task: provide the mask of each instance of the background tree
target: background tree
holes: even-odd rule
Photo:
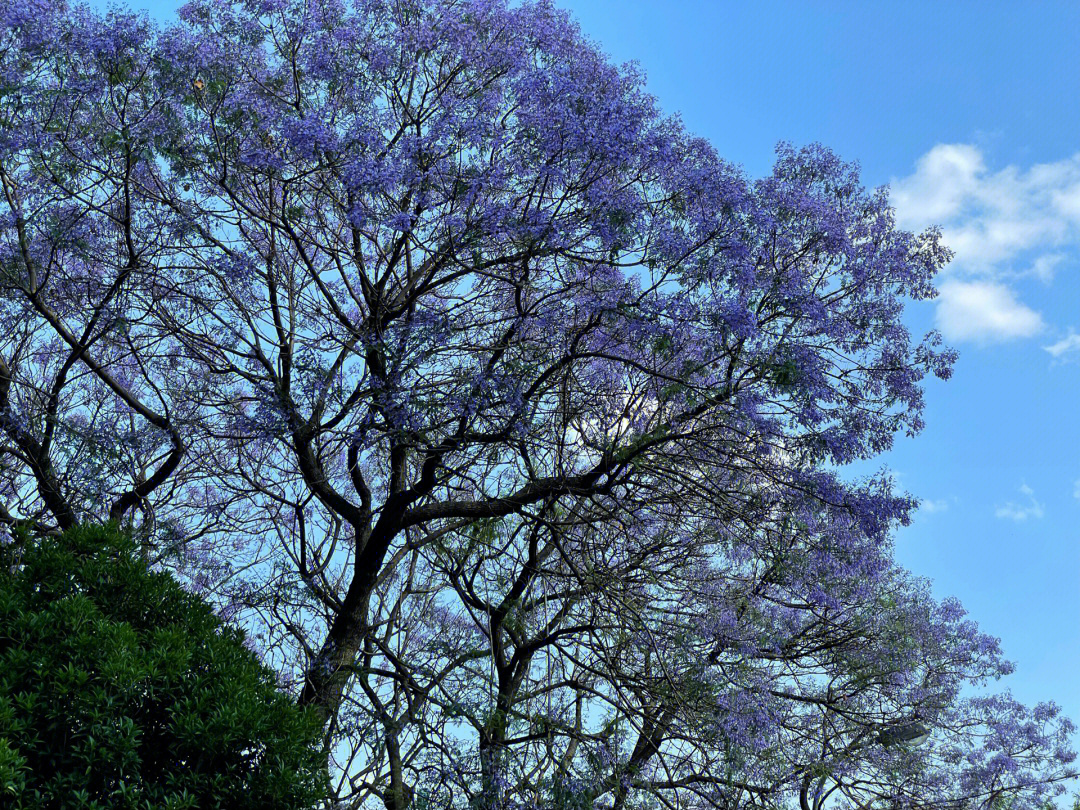
[[[917,236],[897,229],[885,190],[864,190],[856,169],[822,147],[780,148],[773,174],[753,183],[658,109],[633,67],[612,67],[564,13],[547,4],[449,0],[194,2],[167,31],[119,11],[106,19],[51,3],[10,16],[3,57],[4,299],[10,326],[0,344],[9,513],[56,526],[106,512],[131,524],[155,558],[170,563],[253,630],[267,659],[323,719],[342,801],[391,807],[567,803],[744,806],[987,806],[1007,793],[1023,807],[1067,775],[1066,724],[1048,707],[1029,715],[1009,702],[965,703],[960,686],[1006,671],[995,646],[891,563],[889,533],[914,505],[887,480],[843,481],[837,469],[921,428],[923,375],[948,376],[953,357],[934,333],[914,342],[901,321],[905,302],[933,297],[932,277],[949,258],[934,229]],[[916,717],[933,728],[933,742],[913,754],[872,744],[884,727]],[[90,477],[81,459],[105,458]]]
[[[21,808],[312,808],[326,797],[325,759],[318,750],[319,722],[277,689],[275,676],[244,645],[243,632],[223,626],[205,602],[185,591],[168,573],[151,573],[137,556],[135,543],[110,527],[76,527],[53,539],[37,539],[23,531],[0,549],[0,753],[1,793]]]

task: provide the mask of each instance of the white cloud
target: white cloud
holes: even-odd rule
[[[906,228],[921,229],[929,225],[942,226],[946,243],[957,253],[953,264],[958,268],[987,270],[1032,248],[1051,253],[1049,246],[1080,244],[1080,153],[1059,162],[1034,165],[1026,170],[1011,165],[996,172],[988,172],[981,149],[971,144],[940,144],[918,159],[914,174],[892,181],[892,198],[899,224]]]
[[[1078,479],[1074,482],[1073,497],[1080,500],[1080,479]]]
[[[960,212],[967,198],[978,188],[980,176],[986,172],[981,152],[974,146],[963,144],[940,144],[918,159],[915,174],[892,183],[891,201],[896,210],[899,224],[907,228],[921,228],[950,220]]]
[[[1043,348],[1056,359],[1062,359],[1076,353],[1080,353],[1080,334],[1077,334],[1074,330],[1070,329],[1067,336],[1056,342]]]
[[[949,503],[944,499],[928,499],[920,501],[919,510],[931,514],[947,511]]]
[[[949,280],[939,286],[940,294],[936,314],[937,326],[948,340],[972,340],[985,343],[1032,336],[1042,331],[1044,325],[1040,314],[1017,300],[1011,289],[1000,283],[988,281],[975,281],[965,282]]]
[[[933,224],[941,227],[944,241],[956,255],[945,272],[947,277],[973,286],[953,288],[951,297],[943,294],[938,306],[938,322],[951,340],[995,341],[1029,337],[1041,331],[1042,321],[1038,313],[1020,301],[1009,282],[1026,277],[1034,277],[1049,285],[1062,264],[1080,255],[1080,153],[1060,161],[1023,167],[1013,165],[991,171],[981,149],[973,144],[938,144],[917,160],[913,174],[893,180],[891,196],[900,226],[917,231]]]
[[[1030,518],[1041,519],[1044,515],[1044,506],[1034,498],[1034,492],[1028,485],[1022,484],[1019,490],[1021,494],[1027,497],[1029,503],[1021,505],[1011,501],[995,509],[995,516],[1000,519],[1010,519],[1017,522],[1023,522]]]
[[[1059,253],[1039,255],[1033,262],[1029,270],[1019,275],[1031,275],[1037,278],[1044,283],[1048,284],[1052,282],[1057,268],[1066,258],[1065,254]]]

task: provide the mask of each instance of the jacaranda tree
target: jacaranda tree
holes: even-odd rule
[[[615,67],[549,2],[493,0],[194,0],[162,31],[135,13],[96,14],[52,0],[3,6],[0,174],[2,184],[0,380],[6,520],[35,519],[45,531],[108,516],[129,526],[153,561],[173,567],[259,637],[264,656],[323,719],[341,806],[432,807],[1035,808],[1070,775],[1069,724],[1050,703],[1028,711],[1008,697],[965,688],[1009,671],[995,642],[891,560],[890,532],[915,506],[885,475],[853,481],[839,470],[920,429],[924,375],[948,377],[954,357],[934,333],[916,341],[902,323],[905,302],[933,297],[933,276],[950,258],[935,229],[917,235],[897,229],[885,189],[864,190],[856,168],[819,146],[779,149],[773,174],[753,182],[658,109],[633,66]]]

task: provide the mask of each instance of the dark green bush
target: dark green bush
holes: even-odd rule
[[[175,809],[188,808],[309,808],[325,795],[325,759],[320,752],[318,720],[298,709],[276,686],[274,676],[242,643],[243,633],[220,623],[206,603],[185,591],[169,574],[152,572],[139,560],[132,542],[110,527],[84,526],[52,540],[18,536],[15,543],[0,546],[0,805],[27,808]]]

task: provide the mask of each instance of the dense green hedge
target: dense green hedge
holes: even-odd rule
[[[18,538],[15,544],[0,545],[0,806],[27,808],[175,809],[185,808],[308,808],[325,795],[325,759],[319,751],[317,720],[301,711],[276,687],[273,675],[242,643],[242,633],[221,624],[206,603],[183,590],[169,574],[150,572],[137,556],[132,542],[112,528],[85,526],[53,539]]]

